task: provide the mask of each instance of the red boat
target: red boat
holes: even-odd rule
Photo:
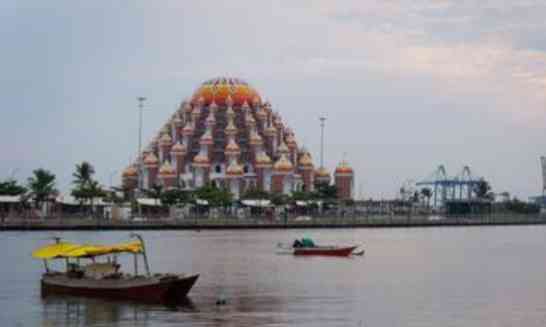
[[[313,247],[299,247],[293,248],[293,254],[300,256],[310,256],[314,255],[321,256],[338,256],[343,257],[350,256],[353,252],[358,246],[348,246],[344,247],[330,246],[317,246]]]
[[[151,274],[148,264],[143,240],[139,235],[133,234],[139,241],[106,246],[102,245],[84,245],[62,242],[58,238],[56,243],[41,248],[33,252],[33,256],[44,260],[46,271],[42,276],[41,283],[42,297],[51,294],[64,294],[82,296],[101,297],[111,299],[132,300],[153,303],[172,303],[184,301],[188,293],[198,279],[199,274],[187,276],[179,274]],[[128,274],[121,272],[115,258],[104,262],[96,262],[97,257],[119,253],[132,253],[134,257],[134,274]],[[48,264],[50,259],[64,259],[66,263],[66,272],[59,272],[50,270]],[[143,258],[146,270],[144,275],[138,274],[138,258],[140,254]],[[80,259],[90,259],[91,263],[84,265],[80,265]]]

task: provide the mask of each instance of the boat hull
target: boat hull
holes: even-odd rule
[[[299,256],[334,256],[343,257],[350,256],[357,247],[358,246],[350,246],[348,247],[312,247],[298,248],[294,248],[293,254]]]
[[[97,280],[84,278],[80,279],[74,278],[70,278],[65,275],[50,275],[46,274],[42,276],[41,285],[42,297],[51,294],[61,294],[121,300],[128,300],[152,303],[169,303],[183,301],[197,280],[200,275],[184,276],[174,275],[154,277],[140,277],[128,279],[103,279]]]

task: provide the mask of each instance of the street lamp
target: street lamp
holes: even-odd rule
[[[142,152],[142,114],[144,102],[147,99],[144,97],[137,97],[139,110],[139,129],[138,150],[138,188],[142,190],[142,186],[143,178],[142,180],[143,171],[142,167],[143,163]]]
[[[320,116],[319,119],[321,123],[321,139],[320,158],[320,167],[323,168],[324,168],[324,154],[323,156],[324,150],[324,130],[326,118],[324,116]]]

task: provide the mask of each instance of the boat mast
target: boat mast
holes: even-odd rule
[[[146,252],[145,243],[143,239],[140,234],[135,233],[131,233],[130,236],[130,237],[137,238],[140,242],[142,246],[142,254],[144,261],[145,266],[148,277],[152,276],[151,275],[148,261]],[[135,275],[136,273],[137,269],[136,258],[136,254],[135,256]]]

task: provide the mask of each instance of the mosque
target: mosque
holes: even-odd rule
[[[274,112],[270,103],[263,101],[261,95],[250,85],[242,79],[221,77],[206,81],[199,86],[190,99],[183,102],[140,155],[136,162],[125,169],[122,175],[122,183],[124,188],[132,191],[138,188],[146,189],[156,184],[160,184],[165,188],[177,187],[191,190],[211,183],[227,189],[238,199],[245,190],[256,189],[271,192],[289,194],[294,191],[312,192],[317,184],[322,183],[331,184],[330,174],[323,166],[316,169],[311,155],[303,146],[299,146],[294,131],[287,127],[278,112]],[[336,167],[334,174],[334,183],[337,188],[338,199],[352,199],[354,172],[345,160]]]

